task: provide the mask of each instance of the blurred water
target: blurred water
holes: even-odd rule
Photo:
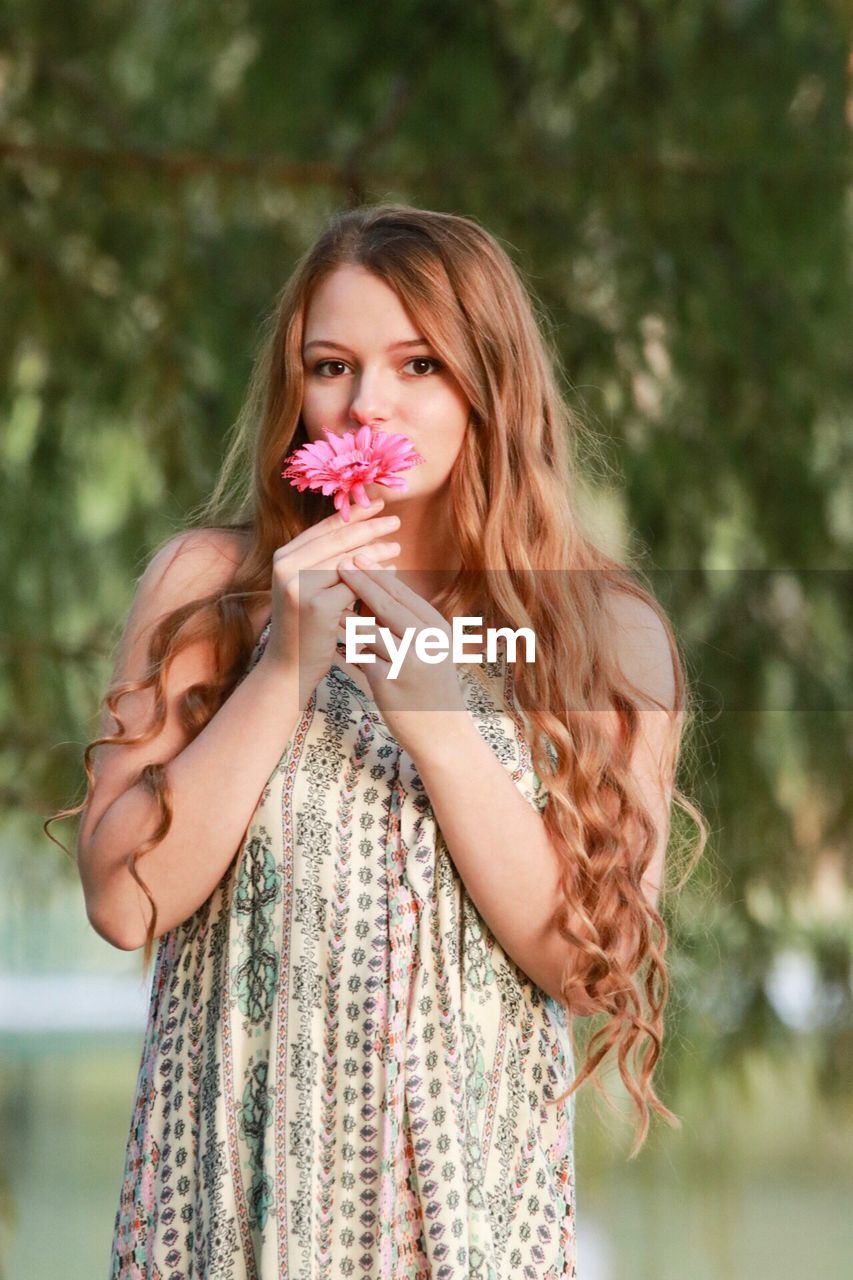
[[[0,974],[0,1034],[78,1031],[134,1031],[144,1026],[149,998],[148,984],[139,979],[117,974]]]
[[[846,1228],[853,1178],[839,1178],[836,1151],[829,1151],[823,1175],[819,1151],[808,1150],[802,1169],[786,1161],[751,1170],[737,1151],[704,1157],[691,1140],[691,1118],[687,1116],[686,1137],[667,1133],[658,1145],[666,1154],[629,1165],[601,1142],[601,1126],[581,1094],[578,1104],[577,1185],[579,1280],[801,1280],[805,1277],[841,1280],[850,1259]],[[91,1280],[105,1276],[142,1039],[141,1031],[3,1034],[0,1038],[0,1187],[2,1242],[0,1275],[9,1280]],[[755,1114],[731,1114],[732,1128],[754,1125]],[[787,1116],[779,1113],[780,1138]]]
[[[631,1127],[615,1128],[584,1086],[576,1103],[576,1156],[579,1280],[840,1280],[849,1273],[850,1243],[846,1226],[853,1189],[853,1107],[821,1103],[815,1079],[816,1054],[805,1051],[778,1064],[759,1053],[740,1077],[715,1067],[697,1050],[693,1083],[666,1102],[684,1119],[681,1132],[653,1123],[652,1136],[637,1162],[626,1163]],[[15,1280],[97,1280],[106,1274],[147,1007],[149,979],[142,980],[139,954],[117,952],[97,937],[87,923],[79,886],[72,884],[25,909],[14,901],[14,889],[0,907],[0,1278]],[[772,994],[792,1024],[809,1025],[800,1007],[812,990],[799,968],[788,963],[777,967]]]

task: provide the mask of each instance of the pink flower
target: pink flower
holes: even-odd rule
[[[400,473],[424,461],[406,436],[398,433],[388,433],[366,425],[356,431],[347,431],[340,436],[323,427],[328,440],[309,442],[284,459],[282,478],[288,479],[301,492],[307,488],[328,495],[334,494],[334,505],[346,523],[350,518],[350,497],[363,508],[371,506],[364,486],[373,483],[392,488],[408,488]]]

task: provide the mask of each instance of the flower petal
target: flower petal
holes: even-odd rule
[[[336,510],[338,510],[343,520],[348,523],[350,520],[350,508],[347,493],[343,490],[339,490],[334,497],[334,503]]]
[[[362,507],[369,507],[370,501],[366,489],[367,484],[375,483],[389,488],[406,490],[409,486],[400,474],[425,460],[402,433],[387,432],[364,425],[356,431],[334,432],[326,426],[321,427],[328,439],[310,441],[285,458],[281,475],[302,493],[306,488],[334,497],[335,508],[348,523],[350,516],[350,499]]]
[[[346,440],[345,435],[343,438],[335,433],[324,427],[323,430],[327,433],[328,447],[333,455],[336,456],[349,452],[350,446]]]

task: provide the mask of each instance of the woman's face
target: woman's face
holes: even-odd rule
[[[369,424],[389,433],[402,433],[410,439],[425,461],[403,473],[408,489],[404,492],[372,483],[365,487],[370,498],[385,497],[387,508],[399,501],[437,493],[445,485],[461,446],[471,406],[450,372],[440,363],[413,324],[396,293],[381,279],[361,266],[341,265],[317,288],[308,307],[303,343],[304,385],[302,415],[309,440],[325,440],[324,426],[337,435]]]

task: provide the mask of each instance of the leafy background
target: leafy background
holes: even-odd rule
[[[0,497],[2,501],[0,751],[2,902],[0,1051],[0,1263],[11,1276],[49,1276],[58,1256],[82,1278],[105,1266],[142,1031],[138,957],[114,952],[88,929],[74,869],[40,831],[45,816],[82,795],[81,747],[93,737],[115,645],[147,554],[209,492],[245,390],[260,323],[296,259],[336,207],[386,198],[475,216],[503,241],[520,267],[559,352],[566,394],[597,433],[601,451],[588,459],[585,501],[612,549],[638,558],[677,625],[700,708],[681,779],[711,822],[711,842],[686,886],[666,902],[673,987],[661,1090],[685,1123],[678,1133],[659,1125],[637,1162],[626,1166],[630,1110],[602,1111],[581,1093],[576,1144],[583,1279],[840,1275],[853,1117],[853,991],[851,987],[850,554],[853,543],[850,305],[852,58],[847,5],[816,0],[489,0],[338,4],[325,0],[44,4],[43,0],[8,0],[0,16]],[[30,1027],[32,1008],[58,1005],[81,1016]],[[135,1012],[104,1014],[132,988]],[[73,827],[55,832],[72,848]]]

